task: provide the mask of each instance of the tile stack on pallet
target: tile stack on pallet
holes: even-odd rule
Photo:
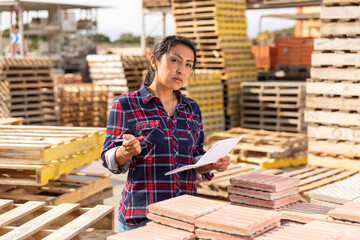
[[[202,69],[194,71],[195,73],[187,82],[182,93],[186,96],[196,100],[200,107],[202,116],[202,121],[204,129],[205,135],[211,134],[211,133],[225,130],[225,125],[224,108],[223,104],[224,100],[223,95],[223,86],[221,80],[221,71],[217,70],[211,70]]]
[[[306,132],[306,126],[304,122],[305,98],[305,83],[285,82],[245,82],[241,84],[241,127],[248,128],[260,129],[277,131],[298,132]]]
[[[224,106],[227,130],[232,127],[240,126],[240,110],[239,106],[240,90],[240,82],[249,81],[256,81],[257,77],[257,72],[254,58],[251,51],[251,43],[247,38],[245,12],[246,5],[245,1],[233,0],[213,0],[207,1],[195,0],[175,0],[173,3],[173,13],[176,25],[176,33],[187,37],[191,39],[196,43],[198,63],[198,69],[221,70],[224,94]]]
[[[359,19],[360,5],[360,0],[350,1],[344,1],[324,0],[321,12],[321,38],[315,40],[315,51],[312,56],[312,61],[311,78],[307,83],[307,92],[305,116],[305,120],[308,124],[309,147],[308,162],[312,165],[355,170],[360,170],[360,117],[360,106],[359,102],[360,92],[360,53],[360,40],[358,37],[360,34],[360,23]]]
[[[59,125],[60,121],[59,122],[58,108],[54,93],[54,86],[53,79],[50,75],[53,64],[51,60],[45,59],[14,59],[0,58],[0,118],[13,117],[24,117],[23,123],[26,125]]]
[[[322,187],[310,192],[309,195],[311,199],[310,202],[316,204],[328,206],[338,206],[354,200],[360,200],[360,175],[356,175],[347,179]]]
[[[30,201],[23,204],[15,204],[10,200],[0,199],[0,205],[2,210],[0,214],[0,219],[3,219],[2,224],[2,230],[0,233],[0,239],[5,240],[36,239],[50,240],[67,239],[105,239],[114,232],[114,206],[98,205],[92,208],[79,208],[79,204],[69,203],[64,203],[58,206],[46,206],[46,202]]]
[[[141,87],[142,83],[143,75],[144,71],[148,69],[148,60],[146,56],[138,55],[88,55],[87,60],[89,67],[90,77],[93,84],[107,85],[109,93],[108,102],[108,110],[110,110],[114,99],[124,93],[125,93],[137,90]]]
[[[108,87],[105,85],[89,84],[81,83],[79,84],[67,84],[57,85],[58,94],[60,99],[61,121],[61,126],[70,126],[93,127],[105,127],[107,123],[108,92]]]
[[[229,193],[230,191],[229,199],[233,204],[237,204],[237,203],[275,209],[281,208],[299,201],[299,189],[298,187],[300,179],[283,176],[269,175],[257,173],[250,173],[229,179],[231,184],[228,188]]]
[[[278,49],[278,53],[277,64],[281,65],[290,66],[311,66],[311,55],[313,51],[314,47],[314,38],[292,37],[288,38],[277,39],[275,44]]]
[[[273,168],[293,166],[304,164],[306,164],[306,156],[307,142],[306,135],[299,133],[291,133],[249,129],[241,128],[234,128],[226,131],[212,134],[206,138],[206,142],[213,142],[228,138],[236,138],[244,134],[246,134],[244,138],[234,147],[230,153],[233,162],[244,162],[258,165],[264,168]]]

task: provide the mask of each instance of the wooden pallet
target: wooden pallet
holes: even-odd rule
[[[80,203],[81,206],[87,206],[95,203],[102,202],[104,198],[111,197],[112,195],[111,179],[109,174],[95,174],[79,172],[73,172],[67,175],[63,175],[59,178],[55,180],[51,180],[48,184],[38,187],[34,186],[12,185],[0,185],[0,198],[14,200],[15,203],[23,203],[27,201],[41,201],[46,202],[47,205],[58,205],[62,203]]]
[[[198,194],[218,198],[227,199],[229,195],[227,188],[230,184],[229,179],[234,177],[253,172],[258,172],[264,174],[271,174],[280,175],[298,178],[300,179],[299,188],[299,193],[302,201],[308,202],[310,201],[309,194],[310,191],[315,189],[347,178],[354,175],[359,174],[359,171],[341,169],[337,169],[321,167],[302,166],[294,167],[290,167],[279,169],[265,169],[259,168],[246,164],[231,164],[225,172],[215,172],[214,177],[211,181],[202,183],[197,183]]]
[[[3,212],[0,216],[1,222],[1,231],[0,236],[2,240],[42,239],[47,240],[54,239],[58,240],[77,239],[105,239],[114,232],[114,207],[111,206],[99,205],[93,208],[80,208],[79,204],[68,203],[64,203],[58,206],[46,206],[46,202],[31,201],[21,204],[14,204],[12,200],[0,200],[0,206]]]
[[[2,118],[4,119],[0,119],[0,125],[22,125],[23,118]]]
[[[222,139],[233,138],[246,134],[239,144],[234,147],[231,153],[235,162],[245,162],[262,166],[263,167],[276,167],[277,164],[283,167],[294,165],[306,164],[306,158],[307,140],[305,134],[293,133],[277,132],[260,130],[256,130],[240,128],[233,128],[233,129],[220,133],[216,133],[211,135],[206,138],[206,142],[214,142]]]

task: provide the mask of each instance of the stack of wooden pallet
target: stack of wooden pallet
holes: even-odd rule
[[[17,202],[32,201],[44,201],[51,205],[57,205],[66,202],[78,202],[83,206],[87,206],[102,203],[104,199],[112,196],[112,191],[110,175],[106,174],[93,174],[77,172],[71,173],[73,170],[100,158],[101,147],[105,137],[105,129],[101,128],[50,127],[20,126],[15,126],[1,125],[0,130],[0,198],[12,199]]]
[[[244,162],[254,164],[266,168],[271,168],[293,166],[304,164],[306,164],[306,160],[307,140],[306,135],[298,133],[277,132],[273,131],[256,130],[240,128],[235,128],[222,132],[212,134],[206,138],[206,142],[210,142],[210,145],[216,141],[229,138],[236,138],[244,134],[246,134],[244,138],[235,146],[231,152],[232,161],[237,162]]]
[[[137,90],[141,87],[144,71],[148,69],[148,61],[147,57],[140,55],[88,55],[87,59],[89,67],[90,77],[93,83],[103,85],[107,85],[109,90],[108,105],[109,110],[112,105],[114,98],[124,93],[133,91]]]
[[[141,1],[143,2],[143,8],[163,8],[165,7],[170,8],[171,6],[171,0],[145,0]]]
[[[224,106],[227,128],[240,126],[240,108],[239,104],[240,92],[240,82],[245,81],[255,81],[257,77],[257,72],[254,58],[251,51],[251,44],[247,37],[245,13],[246,4],[245,1],[231,0],[212,0],[208,1],[194,0],[175,0],[173,3],[173,13],[176,24],[176,33],[187,37],[193,40],[196,44],[198,62],[199,60],[198,68],[203,69],[222,70],[222,75],[224,98]]]
[[[251,128],[279,131],[298,132],[306,132],[306,126],[304,121],[305,99],[305,83],[285,82],[246,82],[241,84],[241,126],[245,128]]]
[[[211,70],[201,69],[196,71],[196,73],[187,81],[186,85],[182,91],[184,95],[193,99],[196,100],[200,107],[202,115],[202,121],[204,129],[206,135],[216,132],[225,130],[225,120],[224,116],[223,95],[223,86],[221,80],[221,71],[217,70]]]
[[[69,84],[78,83],[82,83],[82,79],[81,75],[73,74],[64,74],[62,75],[58,75],[54,76],[54,83],[57,84]]]
[[[319,166],[334,167],[360,170],[360,103],[359,99],[360,95],[360,40],[358,37],[360,34],[360,23],[359,19],[360,5],[360,1],[344,1],[324,0],[321,12],[321,38],[315,40],[315,51],[312,57],[311,79],[307,81],[307,91],[305,119],[309,124],[308,130],[309,140],[309,164]]]
[[[58,206],[46,206],[46,202],[30,201],[23,204],[15,204],[10,200],[0,199],[0,206],[2,210],[0,215],[1,223],[1,228],[0,237],[2,240],[41,239],[51,240],[90,239],[105,239],[114,232],[114,207],[111,206],[99,205],[92,208],[80,208],[79,204],[69,203],[65,203]]]
[[[52,125],[59,125],[59,119],[57,106],[54,94],[54,86],[53,79],[50,75],[53,64],[51,60],[45,59],[7,59],[1,58],[0,63],[0,118],[11,117],[24,117],[23,124]]]
[[[108,88],[106,85],[102,85],[79,83],[81,84],[65,84],[57,86],[59,98],[60,98],[61,122],[62,126],[70,126],[93,127],[105,127],[107,122],[108,94]]]

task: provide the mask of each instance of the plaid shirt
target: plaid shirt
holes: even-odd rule
[[[182,166],[196,163],[195,158],[204,154],[203,146],[204,136],[199,106],[195,101],[183,96],[180,91],[176,92],[180,100],[173,118],[168,116],[159,98],[152,95],[146,87],[142,86],[140,90],[122,95],[115,99],[109,115],[106,138],[101,156],[105,167],[115,174],[124,173],[128,170],[127,181],[123,190],[119,210],[119,221],[129,225],[137,224],[145,219],[148,211],[146,207],[150,204],[184,194],[197,195],[196,182],[198,175],[203,180],[210,180],[214,177],[211,172],[201,175],[195,169],[189,170],[166,176],[164,174],[169,171]],[[115,163],[115,151],[122,144],[110,142],[126,133],[144,137],[140,142],[142,150],[140,154],[132,158],[132,162],[120,167]]]

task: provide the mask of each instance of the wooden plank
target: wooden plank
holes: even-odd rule
[[[335,95],[354,96],[360,96],[360,88],[359,84],[343,83],[338,83],[318,82],[307,82],[306,89],[306,93],[309,94],[331,94]]]
[[[303,168],[295,170],[288,172],[284,172],[280,175],[291,177],[293,177],[297,178],[296,175],[312,171],[316,169],[316,167],[306,167],[304,168]]]
[[[305,179],[301,179],[299,185],[299,187],[319,180],[325,178],[335,175],[344,171],[343,169],[332,169],[334,170],[329,169],[331,170],[312,176]]]
[[[341,140],[347,141],[360,142],[360,129],[348,128],[343,127],[327,126],[310,126],[312,125],[308,126],[308,137],[311,138],[320,139]]]
[[[359,22],[335,22],[337,23],[329,22],[331,23],[326,22],[322,22],[321,25],[320,32],[322,37],[325,36],[344,36],[342,35],[351,36],[355,36],[360,34],[360,26]]]
[[[339,5],[343,6],[345,5],[360,4],[360,1],[358,0],[323,0],[323,4],[326,5]]]
[[[79,204],[69,204],[65,203],[56,207],[34,219],[24,224],[10,232],[2,236],[1,235],[2,240],[11,240],[15,239],[19,240],[26,239],[48,225],[62,217],[70,213],[79,208]]]
[[[334,51],[339,50],[360,51],[360,39],[356,38],[315,38],[314,41],[314,50],[318,50],[323,51],[327,50]]]
[[[316,123],[330,124],[349,125],[360,126],[360,119],[359,114],[344,113],[334,112],[323,112],[319,111],[305,110],[305,114],[304,116],[305,122]]]
[[[360,65],[360,53],[313,53],[311,58],[312,66],[352,66],[359,67]]]
[[[98,224],[99,221],[104,221],[104,217],[109,214],[114,214],[114,207],[112,206],[98,205],[80,216],[71,222],[59,229],[55,232],[44,239],[45,240],[56,240],[60,239],[67,240],[79,235],[81,233],[94,224]],[[108,226],[109,234],[112,233],[113,227],[114,222],[112,220]]]
[[[308,151],[314,153],[318,154],[322,154],[324,153],[329,155],[332,156],[342,155],[349,158],[356,158],[360,157],[360,144],[352,144],[341,142],[335,142],[337,143],[332,142],[316,140],[311,140],[310,138],[309,142]]]
[[[306,106],[307,108],[328,109],[345,110],[350,111],[359,111],[360,113],[360,99],[358,98],[354,98],[334,97],[320,97],[308,95],[306,98]]]
[[[324,5],[321,9],[320,18],[323,19],[360,19],[360,6],[350,6],[330,7],[324,7]]]
[[[326,156],[318,156],[311,153],[309,153],[308,156],[308,163],[309,165],[318,166],[322,166],[332,168],[340,168],[350,170],[355,170],[360,171],[360,160],[358,160],[347,158],[341,157],[343,158],[337,158]]]
[[[316,168],[316,169],[299,174],[295,176],[292,177],[295,177],[301,180],[306,179],[308,178],[316,175],[319,174],[326,172],[330,169],[327,168]]]
[[[328,67],[330,68],[311,68],[311,78],[318,79],[338,80],[342,80],[359,81],[360,79],[360,69],[356,69],[350,68],[342,69],[334,68]]]
[[[0,209],[2,209],[12,205],[13,203],[13,201],[11,200],[0,199]]]
[[[26,215],[31,213],[41,208],[47,204],[45,202],[41,202],[29,201],[24,204],[19,206],[20,207],[15,208],[0,215],[0,227],[6,226],[7,225],[21,218]]]

